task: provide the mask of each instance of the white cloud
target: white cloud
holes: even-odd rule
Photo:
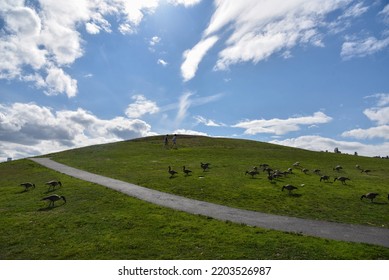
[[[182,5],[186,7],[188,7],[196,5],[202,1],[203,0],[168,0],[168,2],[176,6],[178,5]]]
[[[380,93],[364,97],[367,98],[376,98],[378,99],[377,104],[377,106],[381,107],[384,106],[389,105],[389,94],[387,93]]]
[[[202,124],[206,126],[215,127],[217,127],[226,126],[226,125],[222,123],[218,123],[213,120],[207,119],[201,116],[194,116],[195,121],[196,119],[197,124]]]
[[[317,151],[327,151],[332,152],[336,146],[343,153],[354,154],[356,151],[359,155],[370,156],[388,156],[387,151],[389,151],[389,142],[385,142],[381,144],[366,144],[358,142],[340,141],[329,138],[318,136],[308,135],[295,138],[288,139],[282,140],[276,140],[270,141],[270,143],[293,147],[310,150]],[[384,152],[385,154],[381,154]]]
[[[358,139],[368,139],[381,138],[387,140],[389,140],[389,126],[387,125],[383,125],[381,126],[373,127],[365,129],[355,129],[347,131],[343,133],[342,134],[343,137],[350,137]]]
[[[7,156],[16,157],[24,157],[82,146],[86,146],[94,144],[98,144],[145,136],[153,134],[150,125],[143,121],[138,119],[131,119],[120,117],[116,117],[108,120],[100,119],[91,113],[80,108],[75,111],[65,110],[55,112],[50,108],[33,104],[13,103],[15,104],[0,104],[0,147],[4,147],[3,153],[7,150]]]
[[[389,46],[389,35],[381,40],[371,36],[372,37],[365,38],[360,40],[350,41],[343,43],[341,53],[342,58],[347,59],[345,60],[355,57],[364,57],[378,52],[383,50]]]
[[[153,36],[149,42],[150,47],[151,46],[154,46],[158,44],[161,40],[161,38],[157,36]]]
[[[363,111],[365,112],[363,112],[371,121],[375,122],[379,125],[389,124],[389,107],[385,107],[381,108],[370,108]]]
[[[54,95],[60,93],[66,93],[69,98],[72,97],[76,96],[77,90],[77,80],[73,79],[68,75],[64,73],[64,71],[60,68],[53,67],[48,69],[48,74],[45,81],[45,84],[47,88],[47,91],[44,91],[49,95]]]
[[[86,26],[86,31],[91,34],[96,34],[100,33],[100,29],[101,29],[97,24],[88,22],[87,24],[86,22],[85,28]]]
[[[168,64],[165,60],[161,59],[158,59],[157,64],[164,66],[167,66]]]
[[[192,130],[182,129],[178,129],[174,131],[173,134],[191,135],[204,136],[209,136],[209,135],[203,132],[196,131]],[[178,140],[179,142],[179,139]]]
[[[376,124],[377,126],[372,127],[364,129],[360,128],[347,131],[341,134],[344,137],[352,137],[358,139],[370,139],[381,138],[387,140],[389,139],[389,106],[387,106],[389,103],[389,94],[380,93],[365,97],[366,98],[377,98],[377,107],[368,108],[363,111],[367,118]]]
[[[154,12],[159,2],[158,0],[134,0],[130,1],[124,0],[96,0],[92,1],[84,0],[69,0],[64,2],[48,0],[40,0],[38,5],[29,5],[27,1],[6,1],[2,0],[0,6],[0,16],[4,22],[3,30],[0,34],[0,56],[2,60],[0,67],[0,79],[16,79],[35,82],[36,87],[43,88],[45,92],[53,95],[58,94],[65,94],[70,97],[77,95],[77,81],[64,72],[63,68],[68,66],[84,55],[83,41],[78,29],[83,26],[89,34],[97,34],[102,31],[111,32],[111,25],[105,17],[109,18],[113,16],[117,17],[118,29],[123,34],[135,33],[145,14]],[[43,77],[44,72],[47,76]]]
[[[147,114],[153,114],[158,113],[160,109],[154,101],[151,101],[147,99],[142,95],[136,95],[131,98],[136,102],[129,105],[125,113],[130,118],[139,118],[144,115]]]
[[[253,135],[261,133],[280,135],[283,135],[291,132],[300,130],[302,125],[307,126],[317,124],[321,124],[330,122],[333,119],[322,112],[315,112],[312,116],[298,117],[293,117],[286,119],[278,119],[278,118],[266,120],[265,119],[257,120],[250,120],[239,122],[231,127],[244,128],[245,130],[245,134]]]
[[[194,77],[198,68],[198,66],[202,59],[210,48],[218,41],[218,36],[213,36],[202,40],[198,43],[191,49],[185,51],[183,55],[184,61],[181,66],[181,73],[184,81],[188,81]]]
[[[358,17],[367,12],[369,8],[368,6],[364,6],[364,3],[362,2],[358,2],[360,3],[357,3],[352,6],[350,6],[340,18]]]
[[[185,117],[186,117],[187,113],[188,110],[191,105],[192,100],[191,102],[190,97],[194,94],[190,92],[186,92],[180,97],[178,105],[178,110],[176,118],[176,124],[180,124]]]
[[[191,51],[184,54],[186,58],[182,67],[182,75],[185,81],[194,77],[198,66],[203,57],[216,41],[215,38],[222,37],[217,34],[228,30],[232,31],[223,50],[219,52],[219,58],[216,63],[215,70],[223,70],[228,69],[230,65],[242,62],[251,61],[256,63],[267,58],[278,51],[289,55],[285,57],[291,57],[290,50],[298,44],[311,44],[315,46],[324,46],[322,39],[324,35],[320,33],[320,29],[326,26],[325,17],[330,13],[340,8],[346,8],[350,0],[325,0],[321,1],[311,0],[265,0],[261,1],[255,0],[238,1],[232,0],[215,0],[216,9],[208,26],[204,32],[203,37]],[[353,14],[362,13],[363,7],[356,6]],[[188,55],[196,50],[198,51],[190,61]],[[204,42],[211,43],[204,46]]]
[[[384,8],[379,14],[383,16],[384,17],[384,21],[387,23],[389,23],[389,4],[387,4]]]

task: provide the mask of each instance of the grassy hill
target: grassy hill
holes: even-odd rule
[[[94,184],[78,180],[45,168],[25,159],[0,164],[0,259],[389,259],[389,249],[377,246],[334,241],[250,227],[188,214],[149,204]],[[389,161],[364,157],[312,152],[251,141],[201,137],[178,136],[178,149],[164,149],[162,137],[151,137],[66,151],[49,155],[56,161],[96,173],[179,195],[235,207],[278,214],[333,221],[389,227],[388,180]],[[306,174],[296,169],[289,175],[271,182],[263,172],[253,179],[244,172],[265,162],[274,169],[285,170],[297,161],[308,170],[321,169],[321,173],[333,176],[329,183],[319,182],[319,176],[310,172]],[[50,193],[44,182],[58,178],[64,185],[54,192],[66,196],[68,202],[64,206],[61,201],[53,208],[48,208],[42,197]],[[362,194],[372,191],[382,194],[374,203],[359,199]],[[294,196],[280,190],[284,184],[292,184],[298,187]],[[25,191],[18,185],[25,181],[34,182],[37,186],[34,190]],[[339,175],[351,177],[346,186],[332,180]],[[180,173],[170,179],[166,168],[170,165]],[[204,173],[200,167],[200,162],[211,162],[211,168]],[[180,171],[183,165],[192,170],[192,175],[186,176]],[[364,174],[355,168],[356,163],[365,169],[371,169],[370,174]],[[338,164],[344,168],[339,173],[331,169]]]

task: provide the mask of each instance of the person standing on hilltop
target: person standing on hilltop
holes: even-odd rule
[[[168,134],[166,134],[166,136],[164,138],[164,147],[167,148],[168,148]]]
[[[175,133],[172,139],[172,144],[173,142],[172,147],[173,148],[177,148],[176,142],[177,140],[177,136]]]

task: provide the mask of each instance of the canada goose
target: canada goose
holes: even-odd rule
[[[177,171],[171,169],[171,166],[169,166],[168,169],[169,174],[171,175],[170,178],[171,178],[176,174],[179,172],[175,172]]]
[[[48,208],[49,207],[54,207],[55,200],[56,201],[57,201],[61,199],[66,203],[66,200],[64,196],[60,196],[56,194],[55,194],[48,196],[41,199],[42,200],[46,200],[50,201]]]
[[[377,196],[380,194],[376,193],[368,193],[364,195],[362,195],[360,199],[362,200],[364,198],[370,199],[372,203],[373,201],[376,197]]]
[[[285,184],[282,188],[282,192],[284,189],[287,189],[289,194],[291,194],[291,190],[292,191],[296,189],[298,189],[298,188],[292,185],[288,184],[286,186]]]
[[[328,182],[328,181],[330,178],[331,177],[327,175],[323,175],[322,177],[321,175],[320,182],[323,181],[321,180]]]
[[[207,171],[205,170],[209,169],[209,167],[210,163],[203,163],[201,162],[200,164],[202,169],[204,170],[202,171]]]
[[[296,162],[292,165],[295,167],[296,167],[300,166],[300,162]]]
[[[372,171],[368,169],[365,170],[361,170],[361,173],[365,173],[367,174]]]
[[[301,170],[303,171],[302,172],[305,174],[307,174],[309,170],[305,168]]]
[[[22,183],[19,185],[25,187],[25,191],[26,191],[30,188],[34,188],[35,190],[35,184],[28,182],[24,182],[26,183]]]
[[[183,165],[183,171],[185,174],[185,176],[188,176],[190,172],[191,173],[193,171],[186,169],[185,165],[184,167]]]
[[[248,174],[252,176],[253,179],[255,175],[259,174],[260,173],[256,170],[252,170],[250,171],[246,171],[245,174],[246,176]]]
[[[314,173],[318,175],[320,175],[321,170],[319,169],[314,169],[313,172]]]
[[[342,182],[342,184],[346,184],[346,181],[351,179],[349,179],[349,178],[341,176],[342,177],[337,177],[334,179],[334,183],[337,179],[338,180]]]
[[[49,186],[49,191],[52,187],[54,189],[58,184],[61,188],[62,187],[62,183],[59,181],[53,180],[45,183],[45,184]]]
[[[343,170],[343,167],[339,165],[336,166],[332,169],[335,170],[339,172],[342,168]]]

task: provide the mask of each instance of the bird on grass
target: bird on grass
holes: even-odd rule
[[[205,171],[209,169],[209,167],[210,163],[203,163],[201,162],[200,164],[202,169],[204,170],[202,171]]]
[[[328,182],[328,181],[330,178],[331,177],[327,175],[323,175],[322,177],[321,175],[320,182],[323,181],[321,180]]]
[[[175,174],[179,173],[176,171],[171,169],[171,166],[169,166],[168,169],[169,175],[170,173],[170,178],[172,178]]]
[[[362,200],[364,198],[370,199],[372,203],[373,201],[379,194],[377,193],[368,193],[364,195],[362,195],[360,199]],[[388,197],[389,199],[389,196]]]
[[[248,174],[252,176],[253,179],[255,175],[259,174],[260,173],[256,170],[252,170],[250,171],[246,171],[245,174],[246,176]]]
[[[342,177],[336,177],[334,180],[334,182],[338,180],[342,182],[342,184],[346,184],[346,181],[351,179],[349,179],[349,178],[341,176]]]
[[[287,189],[289,194],[291,194],[291,190],[292,191],[296,189],[298,189],[298,188],[292,185],[288,184],[286,186],[285,184],[282,188],[282,192],[284,189]]]
[[[35,189],[35,184],[28,182],[24,182],[26,183],[22,183],[19,185],[25,187],[25,191],[26,191],[31,188]]]
[[[49,186],[49,191],[52,187],[54,189],[58,184],[61,188],[62,187],[62,183],[60,181],[52,180],[47,182],[44,184]]]
[[[62,199],[66,204],[66,198],[64,196],[56,195],[58,194],[55,194],[48,196],[41,199],[42,200],[50,201],[50,202],[48,207],[54,207],[54,203],[59,200]]]
[[[185,176],[191,175],[189,174],[193,172],[192,171],[188,169],[185,168],[187,167],[183,166],[183,171],[185,174]]]

